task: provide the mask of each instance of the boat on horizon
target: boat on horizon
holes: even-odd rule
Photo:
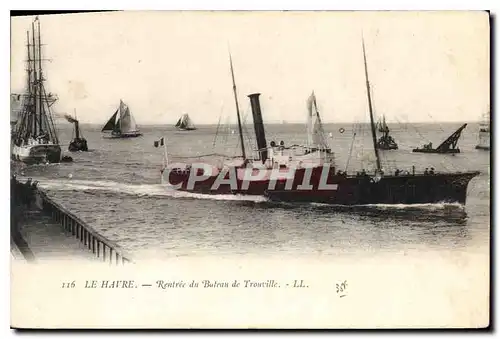
[[[20,161],[28,164],[45,163],[58,163],[64,160],[62,156],[62,152],[54,122],[53,115],[51,109],[52,105],[58,100],[52,93],[46,93],[44,72],[42,66],[41,35],[40,22],[37,16],[32,23],[31,32],[27,31],[27,87],[24,93],[18,95],[17,100],[21,102],[21,106],[15,126],[13,126],[13,130],[11,138],[12,145],[11,150],[11,158],[16,161]],[[37,23],[36,29],[35,22]]]
[[[432,142],[424,145],[420,148],[413,149],[413,152],[426,153],[449,154],[455,154],[460,153],[460,149],[457,146],[457,144],[462,132],[468,124],[464,124],[459,128],[451,135],[436,148],[433,149]]]
[[[163,183],[182,191],[214,195],[223,194],[259,195],[267,197],[270,201],[320,203],[339,205],[396,204],[453,203],[466,204],[467,187],[471,179],[479,175],[479,171],[443,173],[416,173],[415,165],[408,170],[397,170],[393,173],[384,173],[379,157],[366,60],[365,48],[363,43],[363,54],[372,140],[376,163],[376,169],[372,174],[364,170],[353,173],[339,170],[335,164],[334,153],[328,148],[317,148],[300,156],[291,156],[284,151],[293,147],[287,147],[284,142],[267,144],[259,98],[260,93],[249,94],[258,153],[258,158],[247,157],[244,144],[231,56],[230,61],[241,149],[242,162],[218,166],[195,163],[169,166],[166,148],[164,165],[161,170],[161,178]]]
[[[185,131],[190,131],[198,129],[194,126],[194,125],[188,114],[183,114],[179,119],[177,122],[175,126],[178,130]]]
[[[87,140],[84,138],[79,125],[79,122],[76,117],[76,109],[75,112],[75,117],[73,117],[68,114],[65,115],[66,120],[71,123],[74,124],[74,137],[71,141],[68,147],[68,150],[72,152],[83,151],[85,152],[89,150],[88,149]]]
[[[389,135],[390,131],[385,119],[385,114],[382,119],[382,120],[377,123],[378,131],[383,135],[378,139],[377,144],[377,148],[381,150],[397,150],[398,146],[396,142],[393,137]]]
[[[476,146],[475,148],[481,150],[490,150],[490,143],[491,137],[490,133],[491,121],[490,111],[484,116],[483,120],[480,125],[479,134],[478,133],[479,142]]]
[[[107,138],[130,138],[142,136],[142,134],[138,128],[134,118],[130,111],[129,107],[121,99],[118,107],[114,113],[106,123],[100,132],[106,132],[111,134]]]

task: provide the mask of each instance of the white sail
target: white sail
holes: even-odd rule
[[[137,126],[134,117],[131,115],[129,107],[122,101],[120,99],[120,109],[119,107],[120,115],[120,129],[121,133],[125,133],[136,132],[137,130]]]
[[[308,111],[307,124],[308,146],[314,148],[323,149],[327,149],[329,148],[321,120],[320,115],[317,109],[316,100],[314,90],[307,101],[307,107]]]
[[[179,129],[195,129],[195,127],[188,114],[183,114],[179,120],[176,125]]]

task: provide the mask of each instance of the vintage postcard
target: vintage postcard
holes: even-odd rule
[[[11,182],[11,324],[12,328],[207,328],[353,328],[484,328],[490,325],[490,15],[483,11],[214,11],[119,11],[11,17]]]

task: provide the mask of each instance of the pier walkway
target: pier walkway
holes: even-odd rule
[[[51,220],[51,217],[43,214],[42,211],[32,208],[23,212],[18,223],[18,230],[21,237],[24,240],[26,248],[24,252],[20,247],[21,254],[22,252],[26,258],[26,252],[31,252],[26,259],[29,261],[34,260],[38,261],[42,260],[59,259],[85,259],[94,261],[99,260],[77,239],[69,236],[61,226],[61,225]]]
[[[98,261],[109,264],[123,264],[131,262],[130,256],[117,244],[101,235],[94,229],[65,208],[51,199],[46,193],[38,189],[36,184],[29,180],[25,183],[20,183],[14,176],[11,180],[11,257],[16,258],[22,257],[29,262],[34,261],[56,259],[61,260],[79,260]]]

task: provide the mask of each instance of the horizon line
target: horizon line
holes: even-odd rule
[[[448,124],[459,123],[483,123],[483,120],[469,121],[464,121],[416,121],[394,122],[386,122],[389,124],[397,124],[418,123],[435,124],[444,123]],[[306,122],[288,122],[284,123],[280,121],[272,121],[268,122],[264,122],[264,124],[275,125],[299,125],[306,124]],[[170,126],[175,127],[175,123],[161,123],[147,122],[145,123],[135,123],[139,126]],[[370,122],[366,122],[338,121],[336,122],[322,122],[323,125],[328,124],[370,124]],[[196,126],[217,126],[217,123],[197,123]],[[79,123],[83,124],[96,125],[102,125],[103,123],[79,121]],[[73,124],[66,121],[65,118],[56,118],[70,125]],[[237,125],[237,121],[233,123],[225,124],[220,125],[226,126]],[[252,125],[252,123],[248,123],[244,125]]]

